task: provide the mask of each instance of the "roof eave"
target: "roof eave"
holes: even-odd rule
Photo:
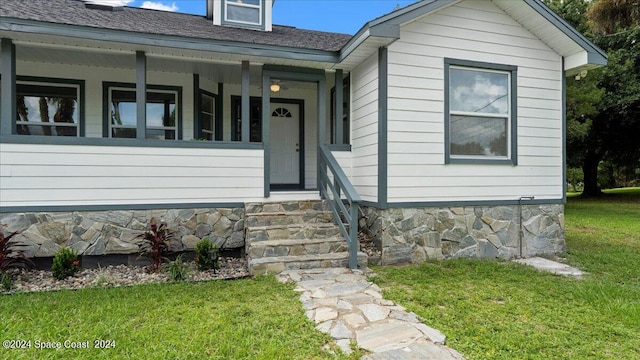
[[[566,35],[583,49],[586,53],[586,61],[583,65],[590,65],[593,67],[603,66],[607,64],[608,58],[606,52],[593,43],[548,7],[540,0],[522,0]],[[577,67],[572,67],[566,71]]]
[[[454,4],[462,0],[424,0],[408,6],[373,20],[364,25],[356,34],[343,48],[340,53],[340,63],[346,59],[371,37],[385,37],[389,39],[389,45],[400,37],[400,25]],[[579,66],[597,67],[607,65],[607,54],[545,5],[539,0],[522,0],[582,48],[586,53],[585,62]],[[579,67],[571,67],[565,70],[577,69]]]
[[[242,55],[278,58],[305,61],[336,63],[339,58],[339,52],[263,44],[248,43],[157,34],[141,33],[122,30],[98,28],[66,24],[51,23],[14,18],[0,17],[0,31],[18,32],[34,34],[50,35],[99,41],[105,41],[118,42],[133,45],[154,46]]]
[[[400,25],[429,13],[448,6],[461,0],[444,0],[440,1],[434,0],[420,1],[377,18],[366,23],[345,45],[340,52],[340,63],[344,60],[362,44],[366,42],[369,37],[375,37],[381,39],[388,39],[388,45],[400,38]]]

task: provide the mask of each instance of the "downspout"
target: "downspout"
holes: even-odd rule
[[[530,201],[534,199],[534,196],[523,196],[518,199],[519,213],[519,239],[518,244],[519,242],[519,257],[523,259],[523,245],[524,231],[522,213],[522,201],[524,200],[528,200]]]

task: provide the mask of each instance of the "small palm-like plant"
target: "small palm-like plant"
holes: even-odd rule
[[[11,239],[19,232],[14,232],[5,237],[3,230],[7,226],[3,224],[0,228],[0,278],[2,278],[2,286],[8,290],[11,288],[12,282],[10,271],[20,270],[24,270],[35,267],[35,265],[32,260],[28,258],[20,248],[25,246],[22,244],[17,243]]]
[[[174,237],[174,233],[168,229],[166,223],[162,223],[158,226],[155,218],[150,218],[149,229],[137,237],[143,240],[142,244],[140,246],[140,255],[148,257],[150,260],[149,270],[156,273],[161,267],[165,257],[164,255],[168,252],[170,240]]]
[[[190,266],[183,261],[182,255],[178,255],[175,260],[168,264],[168,269],[170,276],[173,281],[186,281],[191,270]]]

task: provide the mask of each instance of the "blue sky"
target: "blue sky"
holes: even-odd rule
[[[354,34],[368,21],[390,12],[397,6],[403,7],[417,1],[415,0],[290,0],[276,0],[273,10],[273,24],[293,26],[299,28]],[[204,15],[206,0],[155,0],[151,1],[135,0],[102,0],[108,2],[124,4],[132,6],[152,8]]]

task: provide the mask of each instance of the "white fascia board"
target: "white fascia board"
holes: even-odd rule
[[[268,32],[272,31],[272,13],[273,1],[271,0],[266,0],[265,3],[264,7],[265,15],[265,31],[269,31]]]
[[[588,52],[584,50],[579,52],[565,57],[564,66],[564,70],[567,71],[581,67],[589,63],[588,58]]]
[[[222,7],[222,0],[214,0],[213,9],[213,24],[216,25],[221,25],[222,21],[221,19]]]

